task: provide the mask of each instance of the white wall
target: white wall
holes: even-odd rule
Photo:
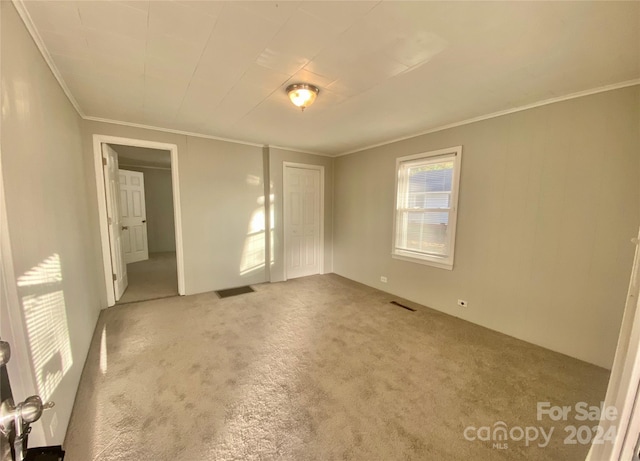
[[[149,168],[120,165],[120,169],[142,172],[144,176],[144,182],[147,228],[148,248],[150,253],[163,252],[172,252],[176,251],[172,184],[171,169]]]
[[[244,273],[248,268],[243,266],[244,258],[250,258],[253,250],[250,246],[249,234],[251,222],[260,206],[260,200],[263,194],[262,148],[205,139],[188,137],[187,142],[187,157],[180,165],[183,220],[183,236],[185,244],[185,259],[188,294],[263,282],[266,281],[264,263],[252,271]],[[264,251],[264,234],[261,245]]]
[[[250,224],[255,211],[260,207],[258,203],[263,194],[263,172],[262,149],[258,147],[101,122],[83,121],[83,142],[86,158],[93,158],[93,134],[99,134],[177,144],[183,232],[186,295],[266,281],[264,264],[249,272],[243,271],[243,259],[248,253],[247,243]],[[95,178],[90,165],[85,173],[92,187],[90,201],[93,206],[88,220],[95,235],[99,235]],[[100,246],[96,245],[93,250],[96,259],[101,262],[102,256]],[[106,301],[106,294],[103,288],[102,295]]]
[[[325,273],[333,272],[333,167],[334,159],[327,157],[274,148],[269,148],[269,163],[271,192],[274,196],[274,240],[273,244],[274,252],[274,263],[271,269],[271,282],[284,281],[284,244],[283,201],[282,191],[283,183],[283,163],[288,162],[324,166],[325,171],[324,218],[324,267]]]
[[[95,236],[87,226],[87,215],[92,205],[86,183],[79,117],[54,78],[11,3],[3,0],[0,4],[1,28],[2,136],[1,140],[2,172],[6,195],[6,208],[14,275],[6,283],[17,290],[17,304],[2,295],[3,312],[14,310],[22,314],[27,336],[29,363],[17,364],[24,370],[28,370],[37,388],[21,389],[16,397],[23,399],[26,393],[40,393],[56,402],[55,408],[44,413],[41,422],[35,424],[30,442],[31,446],[61,444],[63,440],[83,367],[100,308],[99,281],[91,252],[85,251],[96,245]]]
[[[626,296],[634,248],[629,239],[637,234],[640,217],[639,175],[640,171],[640,87],[636,86],[566,101],[418,137],[338,158],[335,165],[334,268],[336,273],[501,332],[606,367],[611,367]],[[395,161],[397,157],[463,144],[462,172],[454,271],[449,271],[391,258],[394,194]],[[455,305],[458,298],[467,300],[470,306],[463,311]],[[380,283],[380,275],[388,276],[388,284]]]
[[[635,235],[640,222],[639,159],[639,88],[634,87],[577,99],[419,137],[335,159],[272,149],[269,162],[276,201],[276,264],[271,276],[277,281],[282,273],[281,177],[283,161],[320,164],[326,167],[325,262],[340,274],[499,331],[606,367],[611,365],[624,302],[633,251],[629,238]],[[99,310],[105,304],[91,135],[102,134],[177,144],[179,153],[186,284],[187,294],[265,281],[264,266],[244,273],[242,266],[251,224],[260,209],[264,183],[262,148],[98,122],[81,121],[46,65],[10,2],[1,2],[2,166],[13,269],[19,305],[4,307],[20,309],[26,315],[49,313],[39,341],[32,322],[26,327],[32,362],[44,345],[56,344],[55,356],[31,371],[33,382],[55,383],[50,396],[58,404],[33,428],[32,445],[61,444]],[[450,272],[390,258],[395,157],[460,144],[464,147],[455,269]],[[470,307],[462,312],[454,305],[457,298],[468,299]],[[387,275],[389,284],[380,284],[379,275]]]

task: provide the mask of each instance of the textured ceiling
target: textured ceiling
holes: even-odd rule
[[[334,155],[421,132],[452,123],[549,99],[640,78],[640,2],[303,2],[115,1],[24,1],[32,21],[66,86],[85,116],[179,130],[261,144],[269,144]],[[283,88],[294,82],[313,83],[322,89],[316,103],[303,113],[289,103]]]

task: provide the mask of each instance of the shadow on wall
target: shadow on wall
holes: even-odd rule
[[[51,397],[66,374],[73,364],[66,311],[66,306],[62,284],[62,266],[59,254],[53,254],[31,269],[17,279],[17,286],[22,305],[27,331],[31,362],[36,380],[37,390],[42,399],[46,401]]]

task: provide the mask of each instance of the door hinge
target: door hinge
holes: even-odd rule
[[[112,218],[110,217],[108,217],[108,225],[111,225],[112,223]]]
[[[106,166],[108,162],[107,163],[107,158],[103,157],[102,158],[102,162],[103,166]]]
[[[114,274],[112,274],[113,281],[117,281],[117,276],[114,272]]]

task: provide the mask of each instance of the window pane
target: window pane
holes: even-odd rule
[[[448,247],[449,237],[448,232],[449,212],[435,212],[401,211],[399,214],[398,238],[396,239],[398,248],[443,256],[448,256]]]
[[[395,243],[393,255],[401,259],[408,259],[446,269],[453,269],[458,183],[462,147],[458,147],[402,157],[397,159],[397,187],[395,225]]]
[[[451,192],[454,163],[451,159],[442,162],[419,165],[412,166],[408,168],[408,191],[409,195],[424,192]]]
[[[450,204],[451,194],[447,192],[443,193],[434,192],[421,192],[419,193],[414,193],[409,195],[408,200],[408,208],[450,208]]]

